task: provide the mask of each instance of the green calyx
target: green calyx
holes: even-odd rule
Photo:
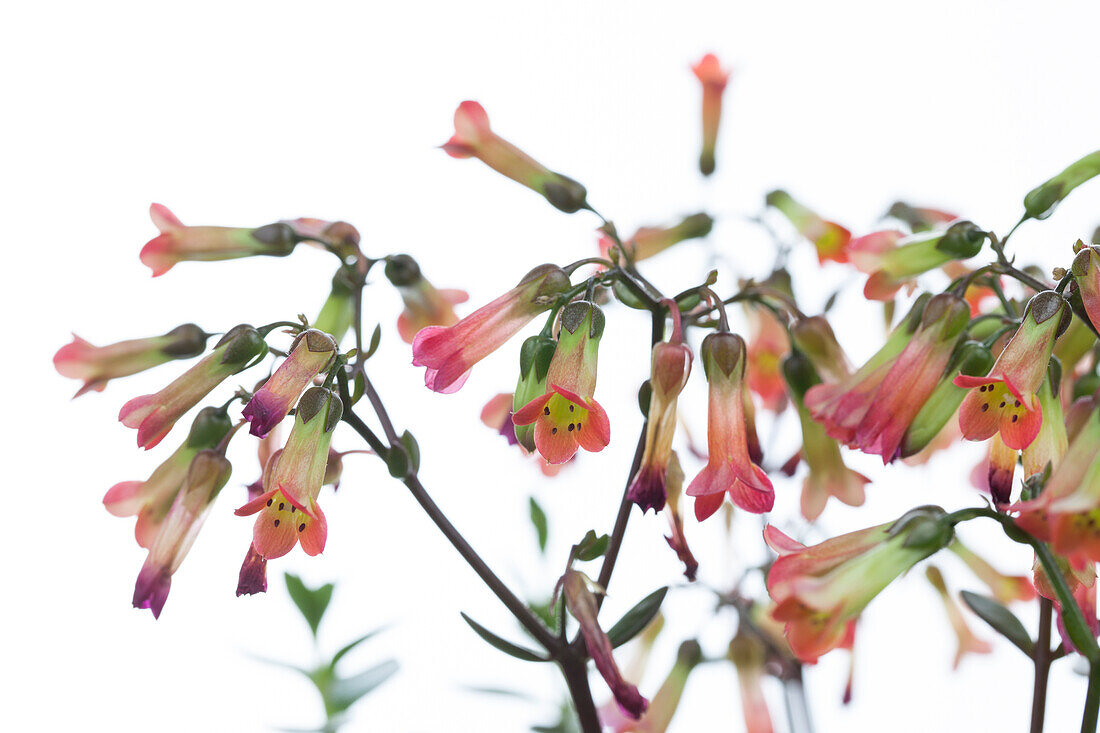
[[[192,425],[185,444],[189,449],[198,450],[214,448],[232,428],[232,422],[226,409],[217,407],[204,407],[197,415]]]
[[[222,356],[219,362],[223,365],[235,367],[239,370],[244,368],[246,364],[266,352],[267,348],[265,340],[255,328],[247,324],[241,324],[229,330],[215,346],[215,350],[222,349]]]

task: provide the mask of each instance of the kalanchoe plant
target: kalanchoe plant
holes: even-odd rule
[[[137,517],[135,535],[148,556],[136,582],[133,604],[160,615],[177,571],[230,475],[229,440],[248,422],[262,473],[235,502],[253,527],[238,577],[237,596],[266,592],[268,561],[289,554],[298,543],[310,557],[323,553],[328,535],[321,495],[324,485],[356,492],[355,476],[344,476],[343,457],[352,452],[376,455],[529,637],[517,644],[465,616],[474,634],[517,661],[554,664],[569,695],[558,730],[665,731],[696,666],[732,663],[740,679],[745,723],[753,733],[772,730],[763,684],[772,676],[786,688],[791,731],[808,731],[802,665],[855,643],[855,625],[875,597],[917,564],[949,547],[993,594],[961,594],[972,613],[1027,655],[1034,669],[1032,733],[1042,730],[1049,667],[1062,655],[1080,656],[1090,679],[1081,730],[1095,733],[1100,706],[1096,565],[1100,557],[1100,380],[1097,375],[1100,251],[1078,242],[1075,258],[1047,276],[1005,254],[1008,238],[941,210],[895,204],[888,214],[907,230],[883,230],[856,238],[778,189],[762,198],[817,249],[819,279],[843,274],[845,263],[869,276],[863,295],[875,301],[872,316],[855,324],[879,348],[855,370],[842,347],[842,322],[832,311],[844,288],[809,312],[787,243],[776,239],[775,267],[738,283],[720,268],[667,296],[646,259],[687,238],[725,265],[738,251],[717,249],[710,214],[694,214],[669,227],[643,227],[625,241],[591,205],[583,185],[548,169],[494,132],[480,103],[460,104],[453,136],[442,148],[453,157],[473,157],[544,196],[558,210],[590,216],[602,235],[600,256],[537,266],[500,297],[458,320],[463,291],[436,289],[408,254],[366,255],[359,232],[348,222],[299,217],[256,228],[186,227],[161,205],[151,209],[160,233],[139,255],[159,276],[180,261],[290,255],[303,242],[338,258],[328,295],[311,328],[294,303],[274,324],[233,326],[207,351],[208,333],[189,323],[160,336],[95,347],[76,337],[53,358],[59,374],[84,381],[80,394],[174,359],[204,356],[159,392],[130,399],[118,417],[151,450],[195,407],[190,434],[142,481],[121,481],[103,499],[111,514]],[[547,477],[568,485],[572,471],[557,472],[583,448],[605,477],[612,436],[608,411],[595,399],[598,354],[605,327],[628,307],[649,316],[648,338],[635,340],[649,364],[615,365],[616,380],[600,390],[638,396],[644,418],[612,522],[585,513],[610,491],[605,480],[581,486],[591,500],[571,506],[590,527],[565,556],[540,498],[523,493],[540,555],[561,581],[523,600],[489,565],[431,497],[419,469],[438,452],[417,440],[368,373],[386,328],[366,322],[375,290],[393,286],[405,304],[396,329],[434,392],[455,392],[477,364],[501,348],[520,363],[512,391],[497,394],[480,414],[484,422],[535,457]],[[668,586],[651,592],[611,624],[603,601],[618,567],[638,568],[623,542],[632,516],[666,507],[669,535],[642,526],[636,541],[667,543],[676,555],[643,571],[685,576],[712,591],[703,618],[734,610],[738,629],[713,650],[682,636],[677,660],[658,688],[644,668]],[[860,508],[869,479],[848,467],[842,446],[891,462],[924,458],[960,439],[988,442],[988,458],[976,472],[993,500],[975,499],[955,512],[925,505],[883,525],[837,534],[834,501]],[[758,552],[732,554],[744,571],[733,585],[687,546],[701,522],[730,503],[749,513],[772,512],[801,479],[801,521],[770,515],[762,539],[726,512],[703,529],[753,543]],[[324,698],[327,731],[344,723],[351,704],[394,672],[392,661],[347,677],[338,664],[365,636],[306,671]],[[1002,574],[955,539],[957,526],[981,518],[997,523],[1008,541],[1026,544],[1035,555],[1034,579]],[[722,94],[728,75],[710,54],[693,68],[703,86],[701,173],[716,172]],[[1095,152],[1026,194],[1021,221],[1045,218],[1073,190],[1100,172]],[[796,455],[780,466],[765,463],[755,424],[757,408],[778,435],[793,424],[792,405],[802,435]],[[983,650],[940,569],[922,570],[942,598],[961,653]],[[332,595],[332,584],[313,589],[287,575],[287,589],[315,635]],[[1033,600],[1038,592],[1039,636],[1034,640],[1006,604]],[[480,480],[500,470],[490,457],[474,456],[449,472],[470,471]],[[706,409],[686,386],[697,355],[707,383]],[[598,708],[590,683],[590,661],[603,678],[610,703]],[[641,635],[635,663],[620,669],[615,649]],[[744,307],[747,341],[731,327],[727,306]],[[277,328],[295,336],[285,352],[266,343]],[[541,332],[507,345],[540,314],[547,317]],[[363,441],[349,450],[332,447],[338,428]],[[695,520],[680,511],[686,468],[694,478],[683,492],[693,500]],[[880,340],[877,322],[909,309]],[[255,366],[251,391],[229,379]],[[276,428],[292,413],[293,425],[284,442]],[[749,220],[770,234],[769,212]],[[706,450],[695,442],[706,414]],[[850,665],[843,700],[854,695]],[[621,362],[629,348],[603,355]],[[1065,642],[1052,649],[1054,628]]]

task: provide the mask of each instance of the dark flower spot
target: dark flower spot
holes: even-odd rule
[[[549,416],[550,414],[550,409],[547,405],[545,408],[544,406],[544,415]]]
[[[1002,401],[999,406],[1000,408],[1004,408],[1006,404],[1006,402],[1004,401]]]
[[[555,427],[553,428],[552,429],[552,434],[556,435],[558,431],[559,430]]]
[[[1014,423],[1018,421],[1019,415],[1013,415],[1011,421]]]
[[[981,391],[979,392],[984,392],[987,390],[987,386],[985,385],[981,385],[979,389]]]
[[[299,525],[298,530],[300,532],[304,531],[304,530],[307,524],[303,523]]]
[[[575,428],[575,424],[571,423],[568,426],[568,430],[572,432]]]
[[[982,412],[986,412],[989,408],[989,403],[984,403],[986,404],[982,404],[981,409]]]
[[[272,499],[268,499],[266,503],[266,505],[270,507],[272,505],[273,501]]]
[[[285,507],[285,504],[282,502],[280,502],[278,509],[281,511],[283,511]]]
[[[1015,407],[1017,407],[1017,408],[1021,406],[1021,402],[1018,400],[1016,400],[1015,403]]]
[[[292,504],[290,510],[292,514],[296,511],[296,507],[293,505]]]
[[[569,407],[569,411],[572,412],[574,411],[575,407],[573,404],[570,404]]]
[[[274,526],[277,527],[279,526],[281,520],[277,519],[275,520],[274,521]]]

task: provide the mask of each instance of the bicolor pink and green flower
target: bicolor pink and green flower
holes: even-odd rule
[[[308,329],[296,337],[287,356],[276,370],[254,394],[241,414],[250,422],[249,433],[262,438],[284,419],[305,388],[310,385],[313,379],[333,363],[338,346],[331,336],[316,329]]]

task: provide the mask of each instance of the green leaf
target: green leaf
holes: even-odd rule
[[[485,641],[499,650],[521,660],[533,662],[544,662],[549,660],[533,651],[512,643],[496,635],[475,621],[462,611],[461,616],[472,629]]]
[[[347,644],[335,653],[330,663],[329,667],[334,670],[336,666],[343,657],[362,643],[368,640],[384,630],[384,627],[370,631]]]
[[[361,371],[355,374],[353,384],[353,388],[351,396],[351,404],[354,405],[362,398],[365,392],[365,376]]]
[[[574,546],[574,557],[579,560],[584,561],[588,561],[593,560],[605,554],[611,538],[606,533],[597,537],[594,530],[589,530],[579,543]]]
[[[667,586],[655,591],[641,600],[607,631],[607,635],[613,647],[617,647],[625,643],[642,631],[657,614],[668,590]]]
[[[1033,656],[1034,643],[1023,625],[1019,620],[1010,610],[995,599],[964,590],[960,594],[963,601],[974,613],[1028,656]]]
[[[546,514],[541,507],[533,497],[529,498],[530,514],[530,519],[536,530],[537,534],[539,547],[540,551],[545,552],[548,539],[548,522]]]
[[[363,357],[364,360],[369,359],[376,351],[380,343],[381,333],[380,325],[376,325],[371,337],[368,348]]]
[[[323,585],[316,589],[310,589],[296,576],[286,572],[285,577],[286,587],[291,598],[309,625],[313,636],[316,637],[319,625],[330,602],[334,587],[331,583]]]
[[[327,711],[330,718],[335,713],[340,713],[385,682],[398,671],[399,665],[395,660],[389,659],[358,674],[347,678],[337,679],[331,684],[325,697]]]

